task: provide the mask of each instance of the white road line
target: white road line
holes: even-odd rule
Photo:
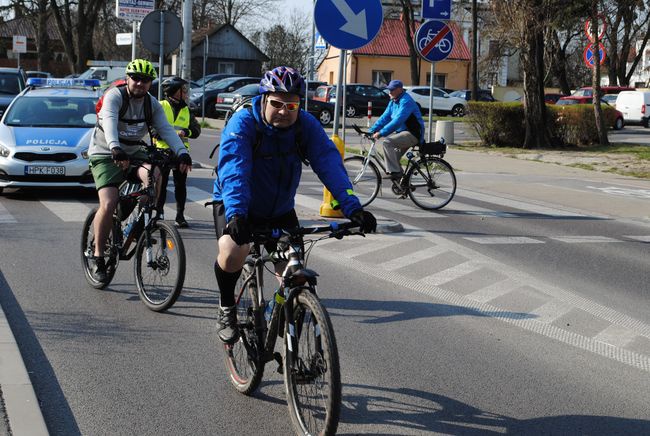
[[[484,237],[464,237],[463,239],[480,244],[543,244],[544,242],[539,240],[528,237],[502,236],[486,236]]]
[[[187,186],[187,199],[191,201],[199,204],[203,207],[204,203],[212,201],[212,193],[203,190],[192,186]]]
[[[448,251],[448,247],[438,246],[433,247],[408,254],[385,262],[378,265],[379,268],[390,271],[399,269],[410,265],[439,255]]]
[[[346,257],[350,258],[363,255],[371,252],[383,249],[391,249],[387,245],[385,241],[374,241],[372,242],[364,243],[348,248],[344,250],[337,250],[337,253]]]
[[[63,222],[83,222],[90,211],[89,207],[83,203],[76,201],[50,200],[52,201],[41,201],[42,204],[53,213],[59,217]]]
[[[534,315],[537,321],[549,324],[567,313],[572,310],[573,306],[568,303],[558,300],[554,299],[537,308],[530,312],[531,315]]]
[[[548,237],[551,239],[567,243],[598,243],[621,242],[625,242],[618,239],[601,236],[584,236],[580,235],[578,236],[568,236]]]
[[[563,217],[574,216],[588,216],[583,214],[557,209],[536,204],[489,195],[473,191],[462,189],[458,189],[457,195],[475,200],[482,201],[507,207],[510,207],[544,215]]]
[[[472,293],[466,295],[466,297],[479,302],[485,303],[508,293],[522,285],[510,279],[505,279],[503,280],[480,289]]]
[[[1,203],[0,205],[0,223],[16,223],[17,221],[8,211]]]
[[[619,347],[624,347],[631,343],[638,335],[629,329],[618,325],[613,324],[608,327],[596,335],[594,339]]]
[[[650,242],[650,235],[648,236],[639,236],[627,235],[623,235],[623,237],[639,241],[644,242]]]
[[[431,285],[438,286],[478,270],[485,265],[472,261],[468,261],[452,267],[451,267],[439,272],[422,278],[420,281],[426,284]]]

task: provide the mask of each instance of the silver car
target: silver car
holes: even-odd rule
[[[94,187],[94,181],[88,167],[88,149],[92,133],[96,120],[95,105],[100,95],[99,82],[95,80],[61,79],[28,79],[27,88],[15,98],[8,108],[0,122],[0,193],[6,188],[53,186],[60,187]]]

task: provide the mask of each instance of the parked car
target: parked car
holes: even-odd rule
[[[618,94],[605,94],[604,96],[603,94],[602,100],[615,107]]]
[[[545,103],[550,104],[556,104],[559,99],[565,96],[564,94],[558,93],[548,93],[544,95],[544,99]]]
[[[593,92],[593,87],[582,87],[575,91],[570,97],[580,100],[581,103],[585,104],[589,104],[592,102]],[[602,86],[601,89],[603,94],[618,94],[623,91],[634,91],[634,88],[629,87],[615,86]]]
[[[217,98],[218,103],[214,106],[217,113],[222,113],[227,121],[233,113],[242,108],[250,106],[250,100],[259,94],[259,86],[256,84],[249,84],[237,90],[233,93],[221,93]],[[322,126],[327,126],[333,121],[334,109],[334,105],[327,102],[317,101],[313,99],[308,99],[307,104],[307,108],[308,112],[318,119]],[[220,98],[223,101],[219,103]]]
[[[623,91],[617,95],[617,98],[615,104],[617,110],[621,111],[627,123],[641,123],[644,127],[648,127],[648,120],[650,116],[650,92],[644,91]]]
[[[313,99],[318,101],[327,102],[329,101],[329,96],[331,88],[332,90],[332,85],[328,85],[324,84],[317,87],[314,93]]]
[[[467,89],[463,90],[458,90],[451,93],[450,96],[460,98],[470,102],[471,98],[472,91]],[[489,90],[479,90],[479,96],[478,100],[486,102],[492,102],[496,101]]]
[[[601,99],[601,102],[605,105],[610,106],[615,111],[615,115],[612,126],[614,130],[620,130],[624,128],[625,122],[624,114],[620,111],[613,107],[608,103]],[[585,103],[581,97],[576,97],[572,96],[566,96],[561,98],[557,101],[556,105],[560,106],[575,105],[580,104],[591,104],[591,101]]]
[[[314,98],[317,88],[324,85],[328,85],[324,82],[316,81],[309,81],[307,87],[307,97],[311,99]]]
[[[48,72],[36,71],[27,71],[26,74],[27,78],[45,78],[45,79],[49,78],[53,78],[52,74]]]
[[[9,106],[0,123],[0,193],[4,188],[11,187],[53,186],[62,187],[94,187],[94,181],[88,166],[88,150],[92,132],[96,122],[95,105],[100,95],[99,80],[44,79],[32,78],[27,81],[27,88],[17,96]]]
[[[465,115],[466,111],[466,100],[457,97],[453,97],[438,88],[433,88],[433,112],[436,114],[450,114],[453,116],[461,117]],[[426,86],[405,86],[404,89],[416,102],[422,113],[429,112],[430,92],[430,87]]]
[[[241,77],[241,74],[227,73],[216,73],[214,74],[209,74],[191,83],[191,88],[202,88],[205,82],[206,87],[209,83],[223,79],[233,77]]]
[[[205,88],[205,115],[214,118],[216,114],[214,106],[218,95],[223,92],[231,92],[245,85],[253,83],[259,83],[262,77],[242,77],[238,76],[223,79],[209,83]],[[193,112],[197,115],[201,115],[202,111],[203,97],[203,93],[201,88],[192,88],[189,99],[192,104]]]
[[[367,111],[368,101],[372,102],[372,115],[381,115],[389,104],[390,98],[382,89],[372,85],[353,83],[345,85],[346,90],[345,109],[346,117],[350,118],[367,115]],[[336,102],[336,84],[329,90],[329,102],[335,104]]]
[[[0,117],[3,114],[9,105],[18,94],[25,89],[27,79],[24,70],[21,68],[0,68]]]

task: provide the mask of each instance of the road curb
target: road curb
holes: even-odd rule
[[[0,307],[0,383],[11,436],[44,436],[49,435],[39,404],[17,343],[3,310]]]

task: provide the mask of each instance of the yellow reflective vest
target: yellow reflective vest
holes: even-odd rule
[[[190,121],[190,115],[189,108],[186,106],[179,111],[178,116],[174,120],[174,114],[171,105],[167,100],[162,100],[161,104],[167,119],[169,122],[176,130],[189,129]],[[154,139],[157,148],[164,149],[169,148],[169,145],[161,139]],[[183,137],[182,141],[189,152],[190,149],[189,141],[187,137]]]

